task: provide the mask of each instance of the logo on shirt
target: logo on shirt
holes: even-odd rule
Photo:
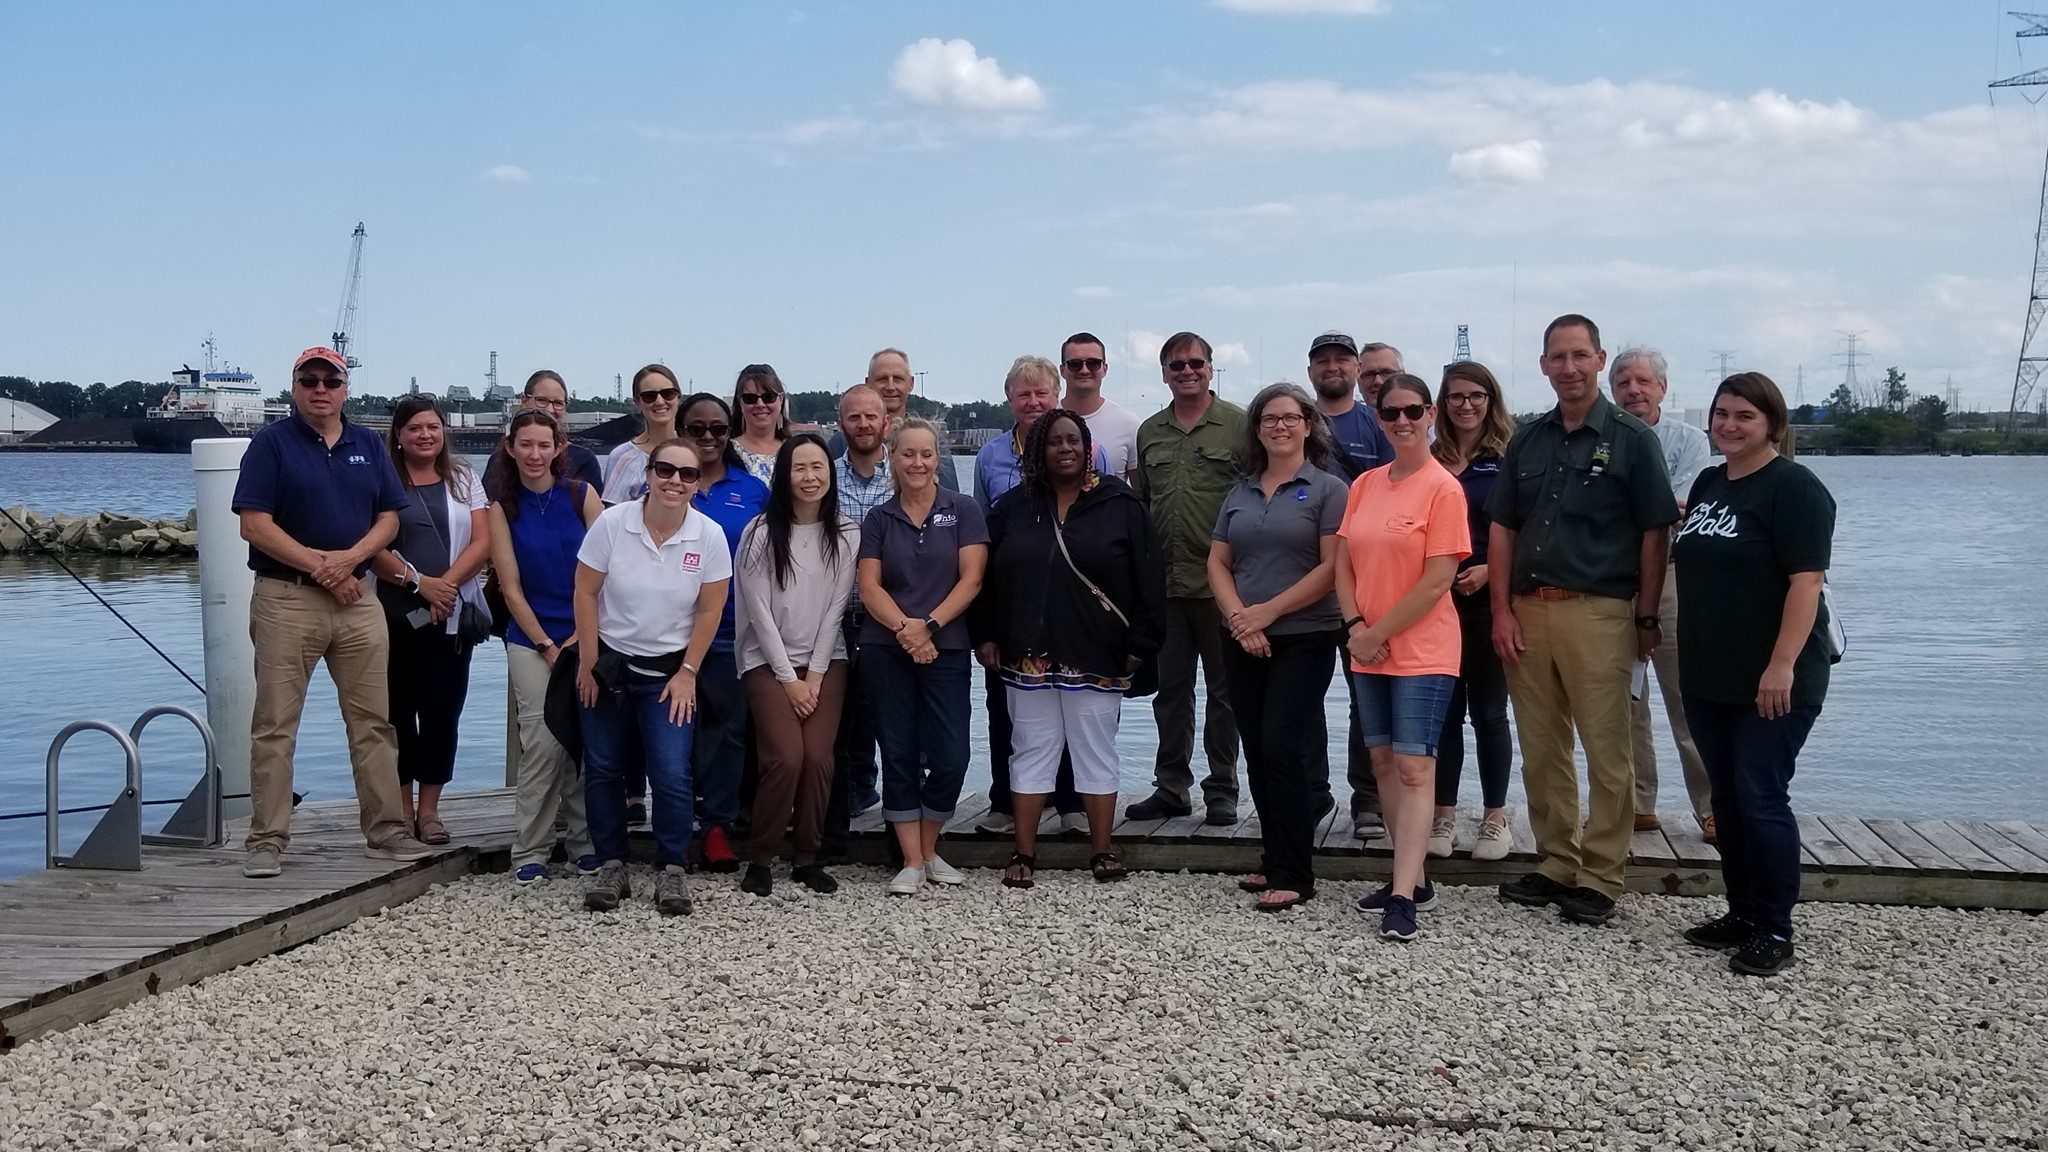
[[[367,462],[367,458],[363,455],[359,454],[352,454],[347,459],[348,464],[363,464]]]
[[[933,526],[942,527],[951,527],[957,525],[959,521],[957,514],[940,512],[933,515],[930,522]]]
[[[1307,487],[1297,489],[1295,499],[1299,502],[1307,502],[1309,498],[1309,493]]]
[[[729,494],[726,502],[730,506],[744,506],[745,500],[741,492],[735,490]]]
[[[1403,534],[1415,531],[1422,527],[1422,521],[1412,515],[1396,515],[1387,520],[1385,530],[1392,534]]]
[[[1731,539],[1739,538],[1739,518],[1736,512],[1725,508],[1716,501],[1705,501],[1689,510],[1684,524],[1678,534],[1678,539],[1690,535],[1715,536]]]
[[[684,552],[680,564],[680,570],[685,573],[696,573],[700,571],[701,565],[701,554],[697,552]]]

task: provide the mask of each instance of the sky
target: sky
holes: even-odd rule
[[[1009,363],[1085,328],[1109,344],[1109,396],[1145,411],[1164,402],[1156,351],[1164,334],[1190,328],[1215,343],[1222,395],[1243,401],[1264,381],[1303,378],[1309,340],[1326,328],[1393,343],[1432,382],[1466,323],[1474,356],[1496,369],[1518,411],[1549,404],[1536,364],[1542,325],[1563,311],[1591,314],[1610,349],[1647,342],[1671,359],[1674,406],[1704,406],[1721,364],[1770,373],[1793,399],[1821,400],[1843,377],[1842,332],[1858,332],[1865,378],[1896,364],[1916,393],[1955,388],[1964,407],[2004,408],[2026,305],[2048,117],[2015,92],[1988,93],[1988,80],[2048,65],[2048,39],[2021,41],[2004,5],[1978,2],[1453,4],[1418,0],[1233,0],[1099,4],[432,3],[0,4],[0,373],[71,381],[165,379],[213,332],[225,359],[282,388],[292,356],[334,329],[354,225],[366,225],[357,393],[480,386],[492,350],[507,384],[548,366],[588,396],[655,360],[716,392],[747,362],[771,362],[793,390],[844,387],[885,344],[907,349],[924,393],[948,402],[997,397]]]

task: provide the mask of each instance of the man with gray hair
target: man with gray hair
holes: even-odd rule
[[[1669,391],[1668,362],[1658,350],[1645,346],[1629,346],[1616,355],[1608,373],[1614,403],[1652,428],[1661,447],[1682,517],[1691,485],[1712,459],[1706,433],[1678,419],[1662,420],[1662,405]],[[1650,656],[1673,735],[1692,807],[1709,844],[1716,839],[1709,780],[1689,730],[1682,705],[1676,632],[1672,630]],[[1658,829],[1657,804],[1659,788],[1657,762],[1646,683],[1631,703],[1631,759],[1635,782],[1635,829],[1641,831]],[[1657,615],[1665,621],[1677,619],[1677,580],[1666,576]]]
[[[892,346],[872,353],[864,381],[881,399],[887,421],[884,437],[892,434],[908,413],[908,399],[916,383],[915,376],[908,367],[907,353]],[[956,463],[947,445],[942,443],[937,476],[940,487],[953,492],[960,492]],[[846,438],[842,432],[835,432],[828,442],[828,453],[836,460],[846,454]]]

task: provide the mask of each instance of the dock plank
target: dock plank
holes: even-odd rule
[[[962,795],[957,802],[953,815],[942,828],[943,835],[964,836],[971,834],[987,836],[992,834],[977,833],[973,825],[990,811],[990,800],[987,792],[979,790]]]
[[[1525,854],[1531,858],[1540,858],[1541,854],[1526,805],[1516,805],[1509,808],[1510,824],[1513,835],[1513,845],[1515,852]]]
[[[1799,814],[1796,818],[1803,851],[1811,856],[1821,868],[1829,870],[1868,871],[1868,866],[1862,857],[1841,841],[1817,815]]]
[[[1907,826],[1952,859],[1966,871],[1975,872],[2010,873],[2012,869],[1973,843],[1960,831],[1945,821],[1937,820],[1910,821]]]
[[[1661,826],[1656,829],[1637,831],[1632,836],[1629,855],[1633,862],[1654,866],[1676,864],[1679,858],[1670,845],[1667,835]]]
[[[1913,867],[1922,872],[1947,875],[1964,874],[1969,871],[1902,821],[1880,818],[1864,820],[1865,825],[1885,842],[1911,862]]]
[[[2048,860],[2048,829],[2017,820],[1992,821],[1991,826],[2012,841],[2038,857]]]
[[[2020,875],[2048,876],[2048,862],[2002,834],[1988,823],[1981,821],[1950,821],[1951,826],[1980,848]]]
[[[1707,843],[1697,822],[1689,812],[1664,821],[1664,832],[1678,862],[1683,867],[1710,867],[1718,869],[1720,861],[1718,850]]]
[[[1866,867],[1874,871],[1890,871],[1909,872],[1913,870],[1913,863],[1893,848],[1856,817],[1824,816],[1818,817],[1834,836],[1857,854]]]

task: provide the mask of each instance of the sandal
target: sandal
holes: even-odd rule
[[[1108,883],[1122,880],[1128,877],[1128,871],[1114,852],[1100,852],[1090,857],[1089,866],[1097,883]]]
[[[433,846],[449,845],[451,837],[444,823],[436,817],[417,821],[415,830],[417,837],[422,843]]]
[[[1302,892],[1286,890],[1268,889],[1254,905],[1256,911],[1268,913],[1275,913],[1295,907],[1308,901],[1313,896],[1313,892]],[[1269,900],[1267,896],[1278,897]]]
[[[1253,873],[1242,878],[1236,883],[1240,890],[1249,893],[1262,893],[1268,891],[1270,886],[1266,876],[1261,873]]]
[[[1013,888],[1026,889],[1034,887],[1035,856],[1014,851],[1009,861],[1002,880],[1004,886]]]

